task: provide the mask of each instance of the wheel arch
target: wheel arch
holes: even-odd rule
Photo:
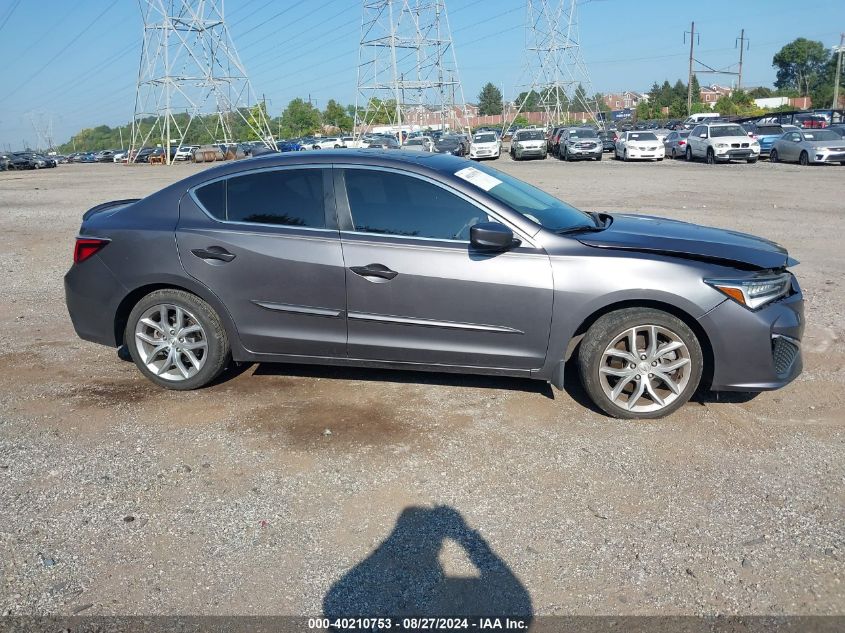
[[[677,317],[690,328],[698,340],[702,350],[704,367],[701,379],[700,385],[705,387],[711,384],[714,366],[713,348],[709,336],[697,319],[684,309],[670,303],[656,299],[647,299],[639,298],[634,299],[611,302],[596,309],[586,316],[576,328],[569,340],[563,360],[560,361],[551,381],[555,386],[562,388],[564,366],[571,362],[575,362],[577,358],[577,350],[584,335],[598,319],[609,313],[628,308],[650,308],[662,311]]]
[[[210,305],[218,315],[223,324],[232,349],[233,358],[236,360],[245,355],[241,345],[236,326],[228,310],[215,294],[205,287],[184,278],[164,279],[151,281],[137,286],[131,290],[121,299],[115,312],[114,321],[114,339],[117,346],[125,344],[124,335],[129,315],[136,304],[145,296],[154,291],[167,289],[180,290],[195,295]]]

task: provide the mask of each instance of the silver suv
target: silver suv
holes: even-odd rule
[[[704,123],[696,126],[689,135],[687,139],[686,158],[689,162],[699,157],[709,164],[734,160],[744,160],[750,163],[754,163],[758,160],[760,153],[760,146],[758,141],[748,136],[747,132],[739,125],[734,123]]]

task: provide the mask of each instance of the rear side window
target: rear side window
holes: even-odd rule
[[[207,185],[196,190],[197,198],[210,214],[216,218],[227,221],[313,228],[325,228],[323,173],[321,169],[267,171],[233,177]]]
[[[422,179],[386,171],[348,169],[345,173],[347,193],[354,226],[358,232],[453,240],[469,240],[469,230],[472,225],[489,220],[487,214],[476,206],[460,197]]]

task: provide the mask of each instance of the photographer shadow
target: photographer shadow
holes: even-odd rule
[[[469,527],[459,512],[447,505],[433,508],[409,507],[403,510],[391,534],[364,560],[349,571],[330,588],[323,601],[324,615],[330,619],[362,617],[508,617],[529,620],[533,612],[529,593],[505,563],[492,549],[479,533]],[[441,550],[447,539],[461,547],[477,572],[471,577],[448,577],[440,559]]]

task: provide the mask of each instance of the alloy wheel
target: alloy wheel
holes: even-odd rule
[[[148,370],[164,380],[175,381],[187,380],[197,374],[202,368],[208,356],[208,339],[202,326],[194,315],[180,306],[169,304],[158,304],[147,309],[137,321],[135,329],[135,343],[142,362]]]
[[[603,352],[599,369],[599,381],[602,389],[609,400],[618,407],[634,413],[651,413],[668,407],[683,393],[690,379],[691,358],[689,349],[679,335],[666,327],[650,324],[629,328],[614,338]]]

